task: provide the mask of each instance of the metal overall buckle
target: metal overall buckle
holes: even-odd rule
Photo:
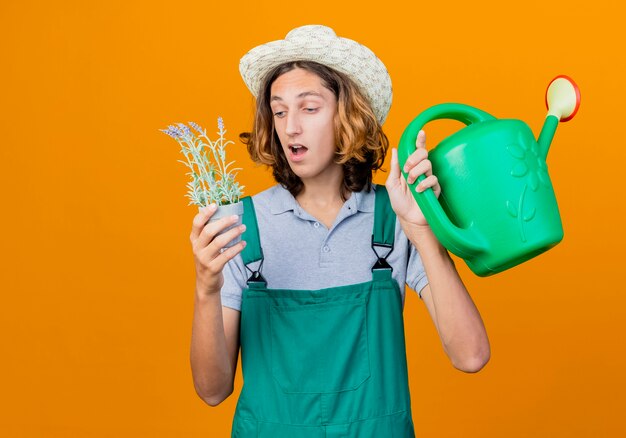
[[[393,250],[394,247],[393,244],[375,243],[374,240],[374,236],[372,235],[371,247],[377,257],[377,261],[371,268],[372,271],[377,270],[388,269],[393,271],[393,268],[387,263],[386,259]],[[383,257],[376,251],[376,247],[381,247],[389,249],[386,255]]]
[[[262,267],[263,263],[264,260],[262,259],[257,270],[253,271],[246,265],[245,266],[251,273],[250,277],[248,278],[247,283],[248,285],[252,284],[257,285],[265,285],[268,283],[267,282],[260,272]]]

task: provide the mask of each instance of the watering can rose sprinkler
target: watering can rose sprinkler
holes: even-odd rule
[[[466,127],[446,138],[428,153],[433,172],[437,177],[442,190],[438,200],[431,188],[419,193],[414,189],[426,176],[421,176],[409,187],[432,230],[443,246],[456,255],[464,259],[472,271],[479,276],[493,275],[522,263],[550,249],[563,239],[563,230],[554,191],[547,170],[546,157],[559,121],[569,121],[576,113],[580,104],[580,92],[575,82],[566,76],[558,76],[549,83],[546,93],[547,118],[537,141],[527,123],[512,119],[498,119],[483,111],[467,105],[452,103],[436,105],[419,114],[408,126],[401,137],[398,149],[398,157],[401,170],[410,155],[414,152],[417,135],[426,123],[439,119],[452,119],[465,123]],[[403,171],[406,180],[409,175]]]

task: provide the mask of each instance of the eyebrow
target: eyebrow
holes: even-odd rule
[[[312,91],[308,91],[300,93],[295,97],[299,99],[306,97],[307,96],[316,96],[321,98],[324,99],[324,98],[320,93]],[[271,97],[270,102],[270,103],[274,101],[280,101],[284,100],[280,97],[275,95]]]

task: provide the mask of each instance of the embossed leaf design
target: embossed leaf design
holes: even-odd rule
[[[536,191],[539,185],[539,180],[537,174],[537,172],[530,172],[530,174],[528,176],[528,181],[530,186],[533,191]]]
[[[515,144],[510,144],[512,145],[507,146],[507,148],[510,154],[514,157],[518,159],[524,159],[525,155],[525,153],[524,149],[519,146]]]
[[[521,177],[527,174],[529,169],[528,168],[524,161],[519,161],[514,164],[514,165],[511,171],[511,175],[517,177]]]
[[[533,219],[536,213],[536,209],[534,206],[531,211],[526,215],[525,215],[523,219],[527,222]]]
[[[515,206],[513,203],[507,200],[506,203],[507,210],[510,215],[515,218],[518,216],[516,207]]]
[[[539,156],[539,150],[538,143],[536,142],[532,142],[530,148],[531,151],[534,156],[537,157]]]

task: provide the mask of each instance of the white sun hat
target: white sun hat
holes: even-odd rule
[[[379,58],[368,48],[350,39],[337,37],[333,29],[322,25],[306,25],[291,30],[283,40],[272,41],[254,48],[244,55],[240,61],[239,69],[244,82],[256,99],[258,95],[263,78],[271,69],[283,63],[298,60],[306,60],[318,62],[348,75],[368,98],[374,112],[381,124],[385,121],[391,104],[392,96],[391,79],[385,66]]]

